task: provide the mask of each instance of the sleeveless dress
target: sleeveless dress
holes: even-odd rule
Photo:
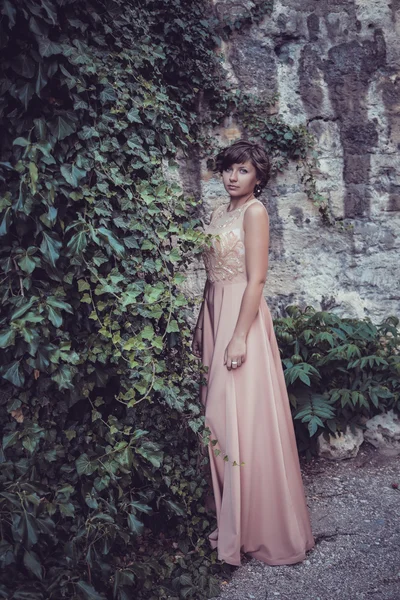
[[[213,507],[216,513],[217,527],[208,537],[212,549],[217,548],[218,558],[232,565],[241,565],[241,551],[270,565],[280,565],[301,562],[314,544],[301,474],[291,411],[278,347],[269,308],[263,295],[256,316],[248,332],[246,361],[239,367],[229,371],[223,363],[224,352],[234,332],[247,282],[245,259],[243,217],[249,205],[260,200],[252,199],[237,209],[227,212],[228,203],[222,204],[214,211],[210,225],[204,225],[204,232],[211,234],[212,244],[202,252],[208,283],[204,299],[202,363],[209,368],[205,376],[208,385],[201,386],[201,401],[204,407],[205,423],[211,431],[208,453],[210,459]]]

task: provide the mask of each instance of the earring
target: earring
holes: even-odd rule
[[[262,191],[262,189],[260,185],[258,184],[257,183],[254,189],[254,194],[256,197],[260,195]]]

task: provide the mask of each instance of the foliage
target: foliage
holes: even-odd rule
[[[318,434],[325,430],[332,432],[343,431],[347,424],[363,426],[364,420],[378,413],[392,409],[400,413],[400,343],[399,318],[392,316],[387,318],[378,325],[373,324],[370,319],[342,318],[332,312],[318,311],[309,306],[303,310],[293,305],[286,308],[287,316],[275,319],[274,324],[282,356],[286,383],[288,387],[300,450],[314,449],[311,437],[315,441]]]
[[[302,169],[300,177],[300,180],[308,197],[318,209],[321,216],[322,223],[327,226],[335,226],[339,232],[353,229],[353,224],[349,223],[345,225],[341,222],[343,217],[335,217],[331,207],[326,198],[318,190],[315,175],[318,171],[319,165],[319,154],[315,147],[315,138],[310,135],[310,149],[306,154],[302,156],[296,167],[297,170]]]
[[[296,170],[300,170],[300,180],[308,197],[319,210],[322,224],[326,226],[337,226],[337,221],[325,197],[318,192],[315,176],[319,166],[318,153],[315,147],[315,138],[304,125],[294,126],[289,126],[275,113],[276,109],[275,105],[279,98],[278,94],[273,94],[268,98],[258,98],[253,95],[240,92],[236,95],[234,106],[231,110],[242,124],[250,138],[255,138],[265,144],[272,159],[272,173],[282,172],[287,168],[289,161],[293,160],[297,161]],[[340,229],[346,229],[340,224]],[[346,226],[347,229],[352,226]]]
[[[291,160],[301,161],[306,159],[314,141],[312,136],[304,126],[289,126],[278,116],[274,114],[274,106],[278,99],[278,94],[273,94],[268,98],[258,98],[250,94],[240,93],[236,97],[235,108],[239,118],[247,132],[252,136],[257,137],[268,149],[273,162],[274,171],[283,171]]]

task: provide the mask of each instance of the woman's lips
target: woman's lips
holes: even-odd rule
[[[229,185],[228,184],[228,188],[237,189],[238,189],[239,186]]]

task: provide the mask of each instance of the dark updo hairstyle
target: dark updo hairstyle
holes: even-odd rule
[[[241,164],[248,160],[252,163],[256,170],[257,176],[260,181],[260,185],[255,187],[254,196],[259,196],[269,180],[270,174],[270,160],[263,147],[257,143],[244,140],[238,140],[230,146],[225,148],[219,152],[215,159],[215,172],[221,173],[233,164]]]

